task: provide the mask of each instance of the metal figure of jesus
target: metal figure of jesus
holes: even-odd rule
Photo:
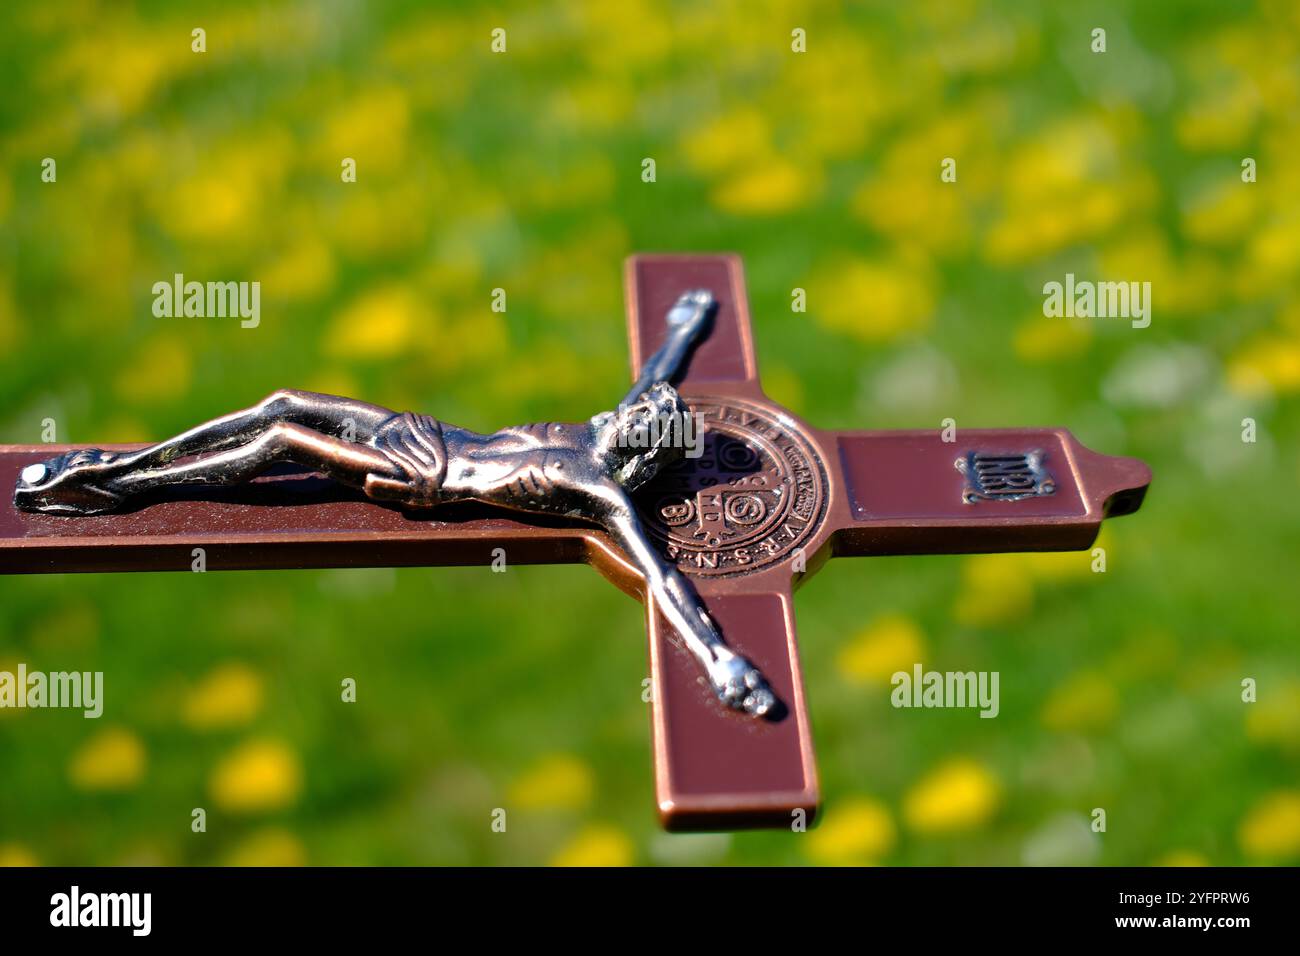
[[[716,696],[729,707],[760,718],[771,715],[779,703],[758,669],[726,645],[688,579],[658,555],[628,495],[684,456],[692,422],[671,381],[681,373],[694,346],[707,334],[716,303],[708,291],[683,293],[667,314],[668,335],[664,345],[644,364],[639,377],[617,409],[596,415],[583,426],[536,422],[481,435],[414,412],[401,413],[352,399],[294,390],[277,391],[253,407],[212,420],[161,443],[128,453],[82,448],[22,469],[13,500],[22,511],[83,516],[113,511],[132,499],[163,487],[188,484],[227,485],[247,482],[279,463],[296,463],[359,490],[372,499],[415,510],[466,499],[515,510],[585,519],[604,527],[642,574],[659,607],[703,669]]]

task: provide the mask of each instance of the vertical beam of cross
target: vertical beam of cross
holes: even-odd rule
[[[798,657],[789,565],[781,564],[756,573],[734,577],[695,576],[692,580],[726,639],[762,669],[784,707],[777,719],[761,721],[725,711],[701,683],[697,668],[651,601],[646,608],[653,692],[653,742],[656,765],[656,798],[662,822],[669,829],[727,829],[745,826],[789,826],[812,821],[819,799],[810,727]],[[628,259],[625,275],[631,360],[634,377],[644,359],[662,344],[666,328],[664,318],[674,299],[685,289],[703,288],[711,291],[719,304],[710,337],[698,347],[678,388],[689,405],[714,397],[762,400],[741,262],[734,256],[641,256]]]

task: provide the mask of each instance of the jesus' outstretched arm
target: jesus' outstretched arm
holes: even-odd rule
[[[656,553],[630,501],[625,498],[620,502],[608,504],[604,524],[611,535],[645,577],[648,595],[677,633],[705,671],[714,692],[725,705],[758,717],[770,717],[776,713],[777,699],[760,672],[754,665],[726,645],[690,584],[677,569],[665,563]]]
[[[662,347],[644,362],[639,377],[621,403],[629,404],[654,384],[661,382],[672,384],[684,367],[694,347],[708,334],[716,308],[716,302],[710,291],[694,290],[682,294],[666,315],[667,334]]]

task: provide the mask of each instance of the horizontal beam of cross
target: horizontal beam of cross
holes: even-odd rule
[[[0,446],[0,573],[35,573],[190,570],[194,549],[203,547],[208,570],[374,566],[446,566],[490,564],[500,547],[515,565],[607,562],[614,550],[602,531],[540,516],[513,515],[473,505],[451,506],[422,514],[377,504],[318,476],[290,467],[239,488],[186,489],[185,496],[165,496],[133,512],[77,517],[20,513],[9,497],[21,468],[77,446],[43,444]],[[842,500],[835,501],[826,526],[836,555],[866,555],[1081,549],[1093,542],[1102,519],[1135,510],[1150,475],[1137,460],[1099,455],[1084,447],[1064,428],[961,431],[961,444],[944,443],[937,431],[821,432],[823,446],[834,450],[844,476]],[[1035,501],[964,504],[959,497],[961,481],[952,464],[965,443],[993,447],[1000,441],[1010,448],[1041,447],[1050,461],[1069,466],[1058,478],[1058,494]],[[109,444],[108,449],[128,450],[139,446]],[[899,483],[899,473],[914,477]]]

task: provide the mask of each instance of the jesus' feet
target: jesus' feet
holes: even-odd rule
[[[718,697],[725,705],[757,717],[764,717],[776,711],[777,699],[760,672],[742,656],[731,656],[715,661],[709,668],[709,678]]]
[[[111,489],[111,481],[120,470],[119,454],[91,448],[75,450],[41,463],[29,465],[22,470],[14,492],[14,506],[24,511],[54,514],[81,515],[97,514],[113,510],[122,503],[124,497]]]

